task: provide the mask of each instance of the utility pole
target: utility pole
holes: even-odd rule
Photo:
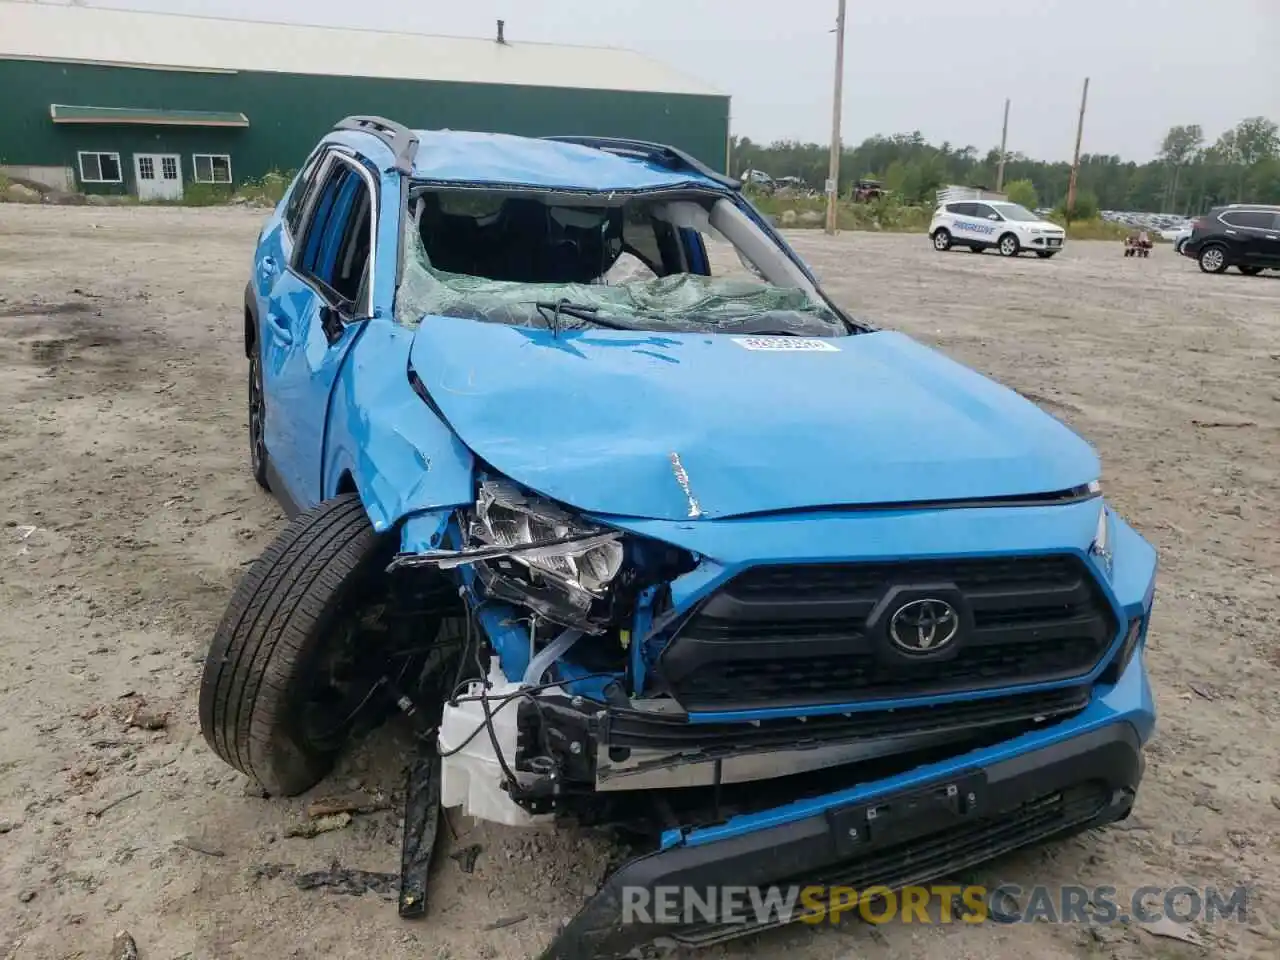
[[[1006,97],[1004,108],[1004,113],[997,178],[995,189],[997,193],[1003,192],[1003,187],[1005,171],[1007,136],[1010,105],[1010,100]]]
[[[1084,118],[1087,102],[1089,83],[1089,77],[1084,80],[1078,124],[1074,155],[1069,181],[1068,195],[1066,205],[1066,216],[1069,223],[1074,213],[1077,190],[1077,183]]]
[[[825,232],[830,235],[835,234],[837,225],[839,174],[841,154],[841,124],[844,44],[846,0],[839,0],[836,33],[836,50],[833,104],[833,113],[828,178],[826,184],[827,203]]]

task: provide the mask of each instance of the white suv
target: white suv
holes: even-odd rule
[[[1063,247],[1066,232],[1058,225],[1043,219],[1015,202],[992,201],[959,201],[944,203],[935,211],[929,230],[935,250],[946,251],[955,246],[967,246],[972,252],[981,252],[988,248],[996,248],[1002,256],[1013,257],[1024,251],[1034,251],[1041,259],[1051,258]]]

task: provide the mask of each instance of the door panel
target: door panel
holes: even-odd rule
[[[267,392],[265,438],[272,464],[286,485],[291,498],[305,508],[321,502],[321,470],[325,426],[332,387],[347,352],[363,324],[347,324],[339,328],[339,337],[331,343],[323,314],[332,309],[325,297],[291,268],[281,272],[269,300],[269,311],[262,323],[263,374]]]
[[[305,217],[292,262],[285,261],[269,284],[265,313],[260,322],[264,384],[266,394],[265,441],[271,463],[289,498],[305,509],[322,499],[322,467],[328,409],[333,386],[349,349],[364,327],[365,305],[347,299],[354,284],[343,268],[350,267],[352,238],[366,238],[372,232],[368,204],[357,202],[369,191],[368,182],[347,163],[335,159],[323,169],[316,197]]]
[[[177,200],[183,197],[180,156],[175,154],[134,154],[135,179],[137,194],[140,200]]]
[[[1271,225],[1261,231],[1261,238],[1259,242],[1259,258],[1262,264],[1274,268],[1280,268],[1280,213],[1272,215]]]

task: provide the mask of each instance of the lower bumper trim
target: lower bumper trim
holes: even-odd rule
[[[1031,843],[1124,819],[1130,813],[1144,769],[1138,734],[1129,723],[1119,723],[987,767],[960,771],[947,782],[982,781],[980,805],[970,811],[958,806],[949,818],[922,817],[884,833],[869,830],[854,854],[833,835],[833,826],[845,823],[847,808],[714,842],[676,847],[634,859],[617,870],[542,955],[541,960],[584,960],[617,957],[662,935],[700,946],[748,934],[785,922],[754,924],[705,922],[696,926],[622,923],[623,898],[637,888],[653,891],[657,887],[780,886],[807,884],[902,887],[934,880]],[[868,805],[882,809],[909,802],[923,791],[914,790],[875,799]],[[866,803],[852,813],[863,814]]]

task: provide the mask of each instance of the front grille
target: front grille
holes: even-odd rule
[[[712,595],[680,629],[657,662],[657,681],[688,710],[795,706],[977,691],[1018,684],[1069,680],[1085,675],[1096,666],[1116,636],[1118,627],[1110,606],[1084,562],[1071,555],[1030,557],[757,567],[744,572]],[[947,658],[906,659],[890,655],[883,629],[869,629],[868,620],[894,587],[946,585],[969,611],[971,623]]]
[[[998,817],[963,824],[873,851],[868,855],[831,866],[820,876],[781,877],[770,883],[783,889],[811,884],[850,887],[860,892],[881,885],[893,891],[953,875],[958,871],[1051,836],[1093,819],[1106,805],[1110,795],[1104,783],[1092,781],[1030,801]],[[766,923],[707,923],[684,927],[672,932],[673,938],[685,944],[704,946],[779,925],[787,921],[779,918]]]

